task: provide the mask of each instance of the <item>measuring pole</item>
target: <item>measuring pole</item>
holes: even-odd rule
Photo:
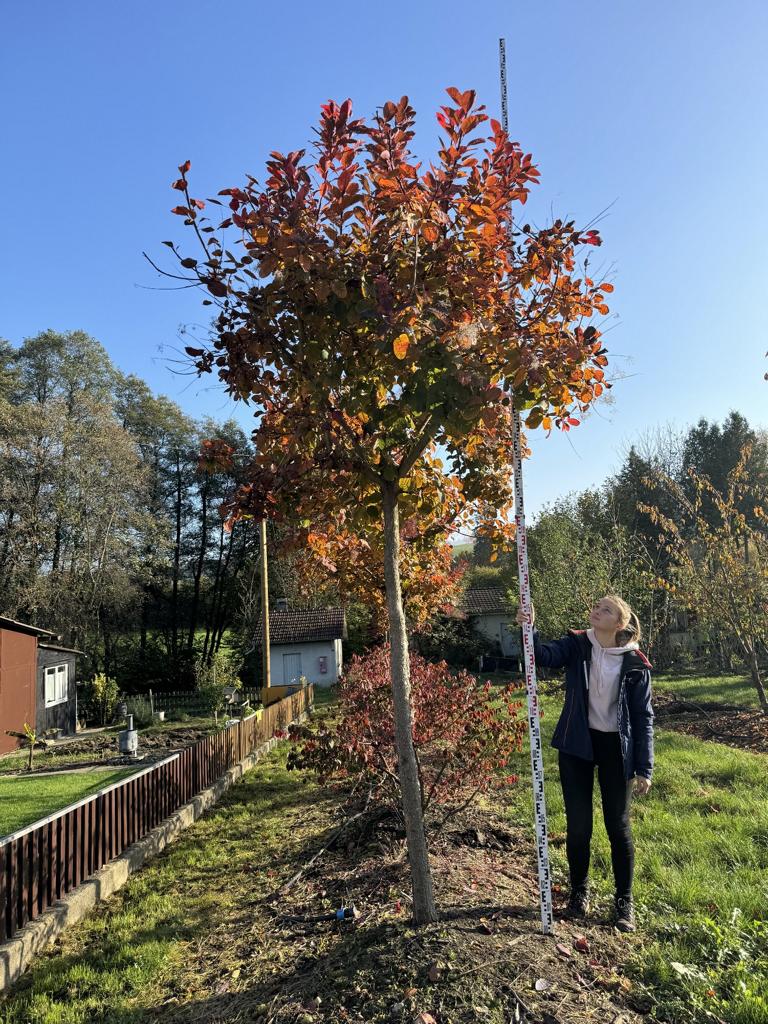
[[[553,934],[553,914],[544,787],[544,777],[540,722],[540,711],[537,687],[532,625],[527,620],[522,628],[531,761],[533,784],[535,823],[542,932]],[[531,601],[523,491],[520,413],[514,407],[514,398],[512,408],[513,432],[513,464],[516,532],[520,606],[528,620],[531,613]],[[509,130],[505,39],[501,38],[499,42],[502,126],[506,134]]]
[[[263,679],[263,687],[268,689],[271,685],[270,652],[269,611],[268,567],[267,554],[267,521],[265,516],[260,522],[261,572],[261,579],[262,631]]]

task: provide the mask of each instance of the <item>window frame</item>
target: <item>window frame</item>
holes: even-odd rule
[[[44,696],[46,709],[58,706],[69,701],[69,664],[65,662],[44,666]],[[49,673],[53,678],[53,697],[49,698]],[[63,675],[63,683],[59,678]]]

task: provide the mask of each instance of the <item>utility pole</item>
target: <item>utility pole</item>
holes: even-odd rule
[[[542,930],[544,934],[553,934],[553,915],[544,788],[543,759],[540,724],[540,709],[538,700],[532,624],[527,620],[522,628],[531,759]],[[531,600],[523,490],[520,415],[514,404],[514,397],[512,406],[513,430],[513,465],[520,607],[530,620]],[[501,38],[499,42],[502,123],[505,133],[509,131],[505,40]],[[512,227],[510,218],[509,229],[511,233]]]
[[[261,573],[262,637],[263,677],[263,688],[267,689],[271,687],[270,654],[269,609],[268,565],[267,544],[267,521],[265,517],[260,520]]]

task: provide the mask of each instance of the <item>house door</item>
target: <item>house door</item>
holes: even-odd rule
[[[506,657],[516,657],[519,653],[519,627],[514,623],[502,623],[500,627],[500,635],[502,654]]]
[[[283,681],[284,685],[288,685],[297,683],[302,675],[302,657],[301,653],[283,654]]]

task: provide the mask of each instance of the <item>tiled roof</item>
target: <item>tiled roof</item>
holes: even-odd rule
[[[503,589],[499,588],[472,588],[465,591],[461,606],[468,615],[478,615],[494,613],[509,613],[512,609]]]
[[[341,607],[310,610],[270,610],[269,620],[270,642],[274,645],[313,642],[346,638],[346,625],[344,611]],[[261,641],[261,628],[257,639]]]

